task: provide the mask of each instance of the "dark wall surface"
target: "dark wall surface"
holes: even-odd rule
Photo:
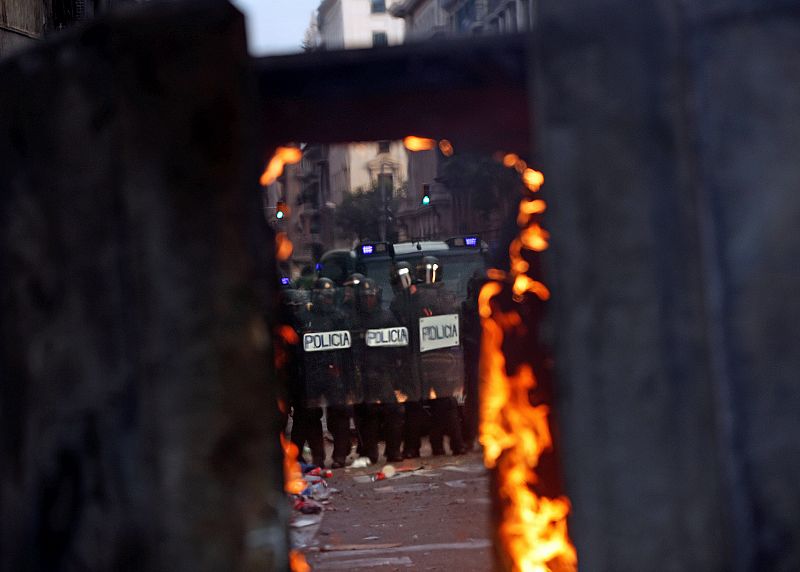
[[[273,391],[267,377],[269,337],[264,318],[274,274],[270,261],[274,245],[262,217],[257,183],[261,159],[249,130],[254,117],[242,16],[225,2],[203,1],[152,5],[126,15],[96,20],[2,64],[0,90],[0,261],[2,320],[0,355],[0,570],[273,570],[285,566],[284,500]]]
[[[537,148],[546,180],[553,245],[548,260],[552,285],[562,452],[573,509],[571,525],[583,571],[664,570],[800,570],[800,305],[800,236],[793,228],[800,219],[800,59],[800,11],[792,3],[719,1],[701,6],[666,1],[608,2],[540,3],[536,88]]]

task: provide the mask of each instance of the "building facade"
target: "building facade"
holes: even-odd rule
[[[403,238],[440,238],[467,233],[478,233],[489,242],[497,238],[502,221],[502,204],[488,213],[474,208],[468,191],[447,178],[442,168],[445,158],[438,149],[408,152],[408,193],[397,212],[397,223]],[[533,28],[532,9],[534,0],[403,0],[391,6],[390,13],[406,23],[406,42],[424,41],[440,37],[524,32]],[[424,206],[420,199],[426,192],[431,201]]]
[[[404,38],[405,23],[393,17],[388,12],[396,1],[388,0],[322,0],[318,10],[318,24],[320,47],[329,50],[363,48],[402,44]]]
[[[408,178],[406,154],[401,142],[396,141],[342,143],[326,147],[327,176],[329,212],[324,217],[336,217],[335,211],[347,195],[357,192],[378,190],[396,195],[404,189]],[[403,43],[405,23],[391,15],[390,11],[396,2],[391,0],[323,0],[319,6],[317,22],[319,49],[328,50],[354,49],[397,45]],[[337,232],[334,219],[332,237],[334,241],[327,243],[330,248],[351,247],[355,237]],[[384,229],[381,236],[371,237],[376,240],[386,238]]]
[[[447,14],[450,32],[455,35],[491,34],[496,33],[512,33],[531,30],[533,26],[533,19],[535,4],[535,0],[442,0],[442,6]]]

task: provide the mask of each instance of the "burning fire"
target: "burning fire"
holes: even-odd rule
[[[524,251],[541,252],[548,247],[549,233],[531,218],[546,209],[545,201],[526,198],[521,201],[517,221],[522,231],[509,247],[510,269],[507,273],[493,268],[487,273],[490,280],[479,293],[479,311],[483,330],[481,354],[481,404],[480,441],[484,448],[484,462],[488,468],[496,469],[499,495],[502,513],[498,535],[512,570],[522,572],[573,572],[577,570],[577,554],[568,535],[567,520],[571,505],[566,497],[550,498],[537,494],[533,487],[538,481],[536,469],[542,454],[552,449],[552,439],[548,422],[549,408],[545,405],[532,406],[529,393],[537,388],[537,381],[530,364],[521,365],[512,375],[507,372],[503,346],[504,338],[522,325],[521,315],[515,310],[502,309],[492,300],[510,289],[514,301],[521,302],[529,293],[544,301],[549,299],[550,293],[546,286],[527,274],[530,265],[523,256]],[[521,161],[516,155],[508,154],[503,157],[503,165],[522,171],[523,184],[532,192],[536,192],[544,181],[542,173],[529,168],[519,169]]]
[[[293,251],[293,245],[286,232],[278,232],[276,235],[276,258],[280,261],[288,260]]]
[[[306,486],[298,460],[299,456],[299,451],[297,446],[289,440],[281,432],[280,439],[284,454],[284,490],[290,494],[298,494],[302,492]],[[302,553],[297,550],[290,550],[290,568],[292,572],[310,572],[311,569]]]
[[[403,139],[403,143],[406,149],[413,152],[433,149],[437,144],[435,140],[433,139],[414,136],[408,136]]]
[[[538,191],[541,186],[544,182],[544,177],[542,173],[533,169],[527,168],[522,173],[523,181],[528,189],[534,192]]]
[[[296,550],[290,550],[290,568],[292,572],[311,572],[311,568],[307,562],[304,556],[300,551]]]
[[[278,147],[261,176],[259,181],[262,186],[268,186],[277,180],[282,175],[285,164],[294,164],[298,162],[302,159],[302,150],[296,147]]]
[[[296,445],[281,434],[281,443],[284,453],[284,477],[285,483],[284,488],[287,493],[292,494],[299,494],[305,489],[306,485],[302,477],[302,472],[298,461],[299,455],[299,451]]]

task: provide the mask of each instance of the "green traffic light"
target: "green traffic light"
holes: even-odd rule
[[[277,219],[281,219],[285,216],[284,215],[283,211],[278,210],[276,213],[276,217]]]
[[[423,196],[422,201],[421,201],[423,205],[428,205],[430,202],[430,198],[428,195],[424,195],[426,196]]]

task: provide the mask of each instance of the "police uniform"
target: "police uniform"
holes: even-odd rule
[[[357,328],[358,318],[356,304],[356,292],[359,285],[366,277],[360,273],[353,273],[343,282],[341,305],[341,311],[349,321],[351,329]],[[346,362],[344,366],[345,375],[349,378],[353,388],[360,388],[360,360],[357,354],[360,350],[360,345],[354,343],[349,354],[345,356]],[[354,395],[352,411],[353,420],[357,430],[355,436],[357,443],[357,457],[365,456],[360,430],[358,430],[362,423],[360,418],[363,411],[360,395]]]
[[[378,461],[378,445],[381,433],[385,438],[386,444],[385,456],[390,461],[403,460],[400,453],[402,418],[402,410],[397,398],[399,372],[402,365],[402,348],[408,346],[408,332],[406,328],[400,328],[399,323],[391,312],[382,307],[380,289],[374,280],[367,278],[358,285],[356,298],[358,334],[357,352],[360,374],[362,403],[357,406],[359,431],[363,445],[363,452],[373,463]]]
[[[391,311],[400,325],[405,326],[409,334],[409,344],[406,349],[401,351],[404,364],[399,388],[405,400],[403,407],[404,414],[402,455],[406,458],[416,458],[420,456],[421,437],[427,424],[427,416],[422,403],[422,385],[419,369],[419,340],[416,309],[417,287],[413,283],[413,271],[408,263],[400,262],[394,265],[392,273],[392,284],[395,295],[390,305]]]
[[[352,381],[348,376],[346,371],[351,342],[350,323],[346,316],[335,307],[335,288],[332,281],[326,278],[317,279],[312,295],[312,309],[304,314],[302,345],[304,354],[304,374],[307,406],[311,408],[326,407],[327,423],[334,440],[333,461],[333,468],[343,467],[350,448],[350,431],[349,424],[353,399]]]
[[[462,426],[465,448],[467,450],[471,450],[478,435],[479,397],[479,363],[481,335],[481,326],[478,308],[478,298],[482,281],[482,274],[477,270],[470,279],[467,286],[467,299],[462,302],[461,323],[462,345],[464,349],[464,378],[465,402],[463,407]]]
[[[419,369],[423,398],[428,398],[431,411],[430,443],[434,455],[444,454],[443,436],[447,435],[450,440],[450,447],[453,454],[462,454],[464,449],[456,395],[463,392],[463,350],[459,345],[454,347],[446,347],[419,353]],[[417,267],[417,292],[412,305],[417,319],[426,317],[459,314],[459,307],[453,294],[441,280],[442,269],[435,257],[424,257]]]

